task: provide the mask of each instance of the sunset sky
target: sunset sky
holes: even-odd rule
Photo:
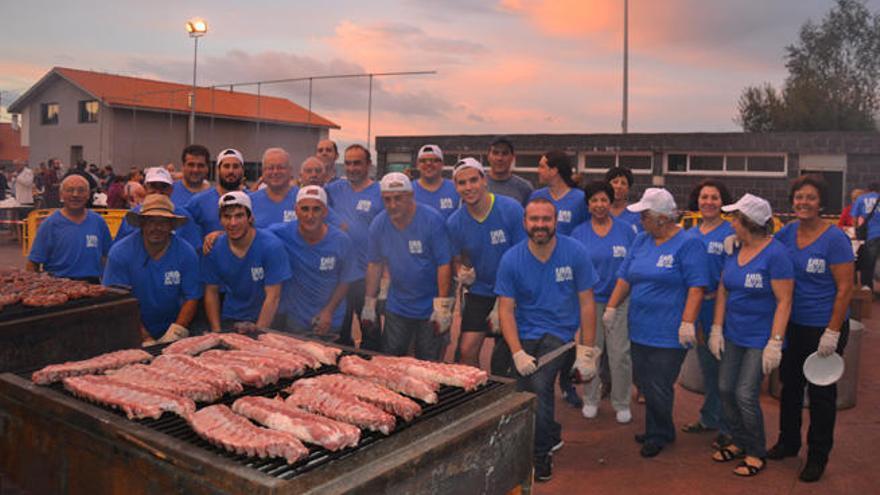
[[[199,45],[199,85],[347,73],[436,70],[437,75],[378,79],[374,83],[372,135],[564,132],[620,132],[621,106],[623,0],[477,0],[282,1],[257,0],[72,2],[30,0],[4,3],[0,8],[4,21],[0,36],[0,95],[4,107],[52,67],[61,66],[190,83],[193,44],[183,28],[188,17],[201,16],[209,22],[210,32]],[[735,131],[736,101],[744,85],[766,82],[781,84],[786,74],[783,64],[784,46],[795,41],[800,27],[807,19],[819,20],[833,5],[832,0],[630,0],[630,132],[703,131]],[[345,142],[366,139],[367,79],[315,82],[313,109],[343,126],[331,136]],[[305,83],[263,87],[264,93],[287,97],[305,106],[307,100]],[[880,10],[880,0],[866,2],[871,10]]]

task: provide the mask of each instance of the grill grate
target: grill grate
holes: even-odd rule
[[[0,323],[29,317],[38,316],[105,303],[129,298],[130,294],[117,289],[110,289],[105,294],[95,297],[86,297],[67,301],[66,303],[60,305],[47,307],[34,307],[26,306],[20,302],[15,304],[3,307],[0,311]]]

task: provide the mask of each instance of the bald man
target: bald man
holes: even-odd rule
[[[44,270],[55,276],[88,281],[95,283],[99,282],[112,239],[103,217],[85,208],[90,196],[90,187],[88,181],[80,175],[70,175],[61,182],[60,195],[63,206],[43,221],[40,226],[28,257],[26,269],[32,271]]]

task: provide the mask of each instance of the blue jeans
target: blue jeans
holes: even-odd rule
[[[427,319],[414,319],[405,317],[386,311],[383,332],[381,336],[381,352],[388,355],[401,356],[406,355],[414,338],[415,340],[415,357],[419,359],[437,361],[441,359],[443,351],[447,343],[448,332],[442,335],[436,335],[432,323]]]
[[[698,345],[696,350],[703,380],[704,394],[704,400],[700,412],[699,422],[704,426],[716,429],[721,433],[729,434],[728,429],[724,423],[718,386],[719,368],[719,362],[710,352],[707,345],[714,315],[715,300],[703,300],[698,320],[699,326],[703,329],[704,343]]]
[[[675,440],[675,428],[672,415],[674,400],[674,385],[679,373],[686,354],[686,348],[663,348],[648,346],[632,342],[631,349],[633,368],[637,383],[646,400],[646,414],[645,443],[651,443],[661,447]]]
[[[517,384],[519,390],[531,392],[537,395],[537,406],[535,426],[534,457],[541,457],[549,454],[552,447],[561,440],[561,426],[555,419],[555,400],[554,387],[556,375],[562,367],[565,358],[564,354],[549,362],[527,377],[519,377]],[[537,359],[541,356],[548,353],[564,344],[563,340],[551,334],[545,334],[541,339],[520,341],[524,351]]]
[[[742,347],[725,338],[725,348],[720,364],[719,385],[723,414],[733,439],[733,444],[742,449],[746,455],[762,458],[766,457],[765,431],[763,417],[759,399],[761,385],[764,377],[762,367],[762,349]]]

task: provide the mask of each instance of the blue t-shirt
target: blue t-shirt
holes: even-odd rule
[[[790,321],[804,326],[825,327],[830,321],[837,292],[837,286],[830,268],[835,265],[853,262],[854,258],[850,239],[844,232],[835,226],[830,226],[812,243],[802,249],[797,248],[797,221],[785,225],[775,236],[787,248],[789,257],[793,261],[795,285]]]
[[[295,319],[302,328],[310,328],[312,319],[326,306],[335,290],[340,284],[353,282],[359,278],[355,266],[355,259],[352,254],[353,247],[350,238],[336,227],[329,225],[325,237],[315,244],[310,244],[303,238],[298,229],[298,221],[285,224],[276,224],[269,230],[279,238],[287,253],[291,278],[285,282],[282,291],[281,312]],[[334,329],[341,327],[345,311],[345,298],[334,311],[331,325]]]
[[[664,348],[681,348],[678,339],[678,332],[688,292],[691,287],[707,287],[709,282],[707,254],[704,245],[683,229],[658,247],[653,236],[645,232],[638,234],[618,272],[618,276],[630,284],[631,290],[628,318],[630,338],[633,342],[648,346]]]
[[[221,319],[257,322],[265,297],[265,287],[280,284],[291,277],[291,269],[281,242],[277,237],[261,229],[257,229],[252,243],[244,257],[240,258],[232,252],[225,233],[218,237],[211,252],[202,258],[200,269],[202,282],[207,285],[217,285],[225,294],[221,314]]]
[[[549,188],[545,187],[532,192],[529,201],[536,198],[545,198],[552,202],[556,208],[557,212],[557,233],[565,235],[570,235],[574,228],[582,223],[590,217],[585,201],[585,196],[583,191],[573,188],[559,199],[554,199],[550,193]]]
[[[565,236],[557,236],[557,243],[551,256],[546,262],[541,262],[529,250],[527,240],[522,241],[507,251],[502,258],[499,265],[495,291],[498,296],[509,297],[515,301],[514,313],[520,340],[536,340],[549,333],[567,342],[572,340],[580,324],[579,292],[595,288],[598,278],[584,246],[577,241]]]
[[[869,192],[858,197],[852,207],[850,215],[854,218],[860,217],[866,219],[871,212],[880,196],[880,193],[874,192]],[[868,241],[880,237],[880,206],[877,206],[877,211],[875,211],[868,224]]]
[[[523,207],[514,199],[506,196],[494,195],[494,199],[489,213],[483,221],[478,221],[468,212],[467,207],[463,205],[452,214],[446,222],[453,255],[465,255],[476,272],[476,279],[469,291],[480,296],[495,297],[494,288],[498,265],[503,254],[511,247],[526,238],[523,223]]]
[[[202,246],[202,237],[200,229],[186,209],[175,204],[174,213],[178,215],[185,216],[188,220],[182,226],[175,230],[175,235],[189,243],[198,254]],[[129,224],[124,217],[113,242],[117,243],[138,229]],[[141,209],[141,205],[137,205],[130,210],[138,214]]]
[[[709,281],[709,285],[706,290],[707,294],[714,293],[717,289],[722,269],[727,256],[724,250],[724,241],[728,236],[736,234],[728,221],[724,221],[708,233],[704,234],[700,231],[699,224],[687,230],[688,234],[698,239],[704,244],[708,257]]]
[[[638,233],[642,232],[643,230],[640,213],[634,212],[625,208],[619,215],[615,216],[616,219],[624,221],[628,223],[633,226],[635,232]]]
[[[250,195],[251,200],[256,228],[267,228],[274,224],[281,223],[288,223],[296,220],[295,208],[296,198],[299,188],[297,187],[291,187],[284,199],[277,203],[270,198],[268,194],[268,188],[262,189]]]
[[[412,182],[414,197],[417,202],[430,206],[439,212],[445,220],[459,207],[460,199],[452,180],[442,179],[441,186],[435,191],[430,191],[424,188],[418,180]]]
[[[85,219],[77,224],[62,215],[61,210],[57,210],[44,220],[39,227],[28,258],[33,263],[44,264],[45,270],[54,276],[76,278],[100,277],[103,270],[101,261],[108,253],[113,240],[103,217],[87,209]]]
[[[725,310],[724,333],[725,338],[742,347],[755,348],[765,348],[771,334],[773,320],[777,304],[772,288],[771,280],[791,280],[794,276],[793,265],[785,246],[774,238],[766,247],[744,266],[739,265],[738,259],[739,250],[735,251],[725,262],[721,280],[727,293]]]
[[[437,267],[450,263],[451,253],[450,244],[442,216],[433,208],[417,203],[414,216],[408,225],[400,231],[393,225],[387,213],[383,210],[371,223],[369,231],[369,262],[385,263],[390,273],[390,284],[386,308],[396,315],[416,319],[428,319],[433,311],[433,298],[438,296]]]
[[[211,232],[224,230],[220,221],[218,204],[220,195],[215,186],[194,195],[185,207],[190,214],[192,218],[199,227],[203,237]],[[244,191],[247,195],[249,192]]]
[[[375,181],[369,186],[358,192],[353,190],[349,181],[340,179],[327,185],[326,190],[331,208],[347,227],[346,233],[350,237],[356,257],[355,269],[357,274],[357,279],[364,279],[368,260],[366,248],[369,242],[369,231],[371,223],[384,208],[381,197],[379,184]]]
[[[200,281],[198,256],[190,245],[172,235],[169,247],[159,260],[154,260],[146,251],[141,231],[138,230],[114,245],[110,251],[103,281],[104,285],[118,285],[130,287],[139,304],[142,324],[153,338],[160,338],[171,323],[174,323],[183,304],[187,301],[200,299],[204,293]]]
[[[594,298],[598,302],[607,303],[616,284],[619,267],[623,262],[632,243],[636,236],[630,224],[611,218],[612,226],[608,233],[603,237],[598,236],[589,220],[577,226],[570,236],[582,243],[586,248],[598,277],[598,282],[595,288]]]
[[[176,208],[182,208],[186,206],[189,201],[195,194],[185,187],[182,180],[174,181],[172,192],[170,198]]]

